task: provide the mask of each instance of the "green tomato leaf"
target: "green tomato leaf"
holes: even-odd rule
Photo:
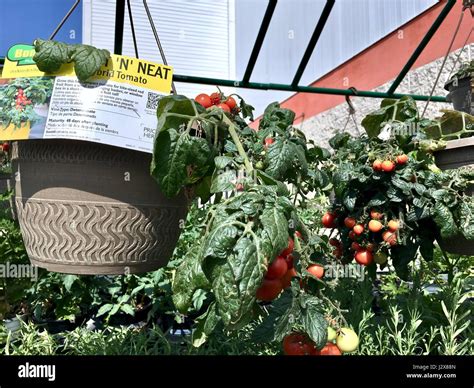
[[[65,288],[69,293],[71,290],[71,288],[74,282],[79,279],[79,277],[75,275],[65,275],[63,279],[63,283],[65,287]]]
[[[304,306],[301,312],[301,320],[307,334],[315,343],[317,348],[320,349],[326,345],[327,341],[327,331],[328,323],[324,317],[323,312],[323,307],[320,299],[313,296],[302,296]]]
[[[434,220],[439,228],[440,232],[442,238],[447,238],[455,236],[459,232],[455,222],[453,215],[448,207],[439,201],[434,204]]]
[[[236,184],[236,180],[237,176],[236,171],[233,170],[223,171],[218,172],[212,181],[210,192],[215,193],[229,191],[234,189]]]
[[[173,301],[177,309],[182,313],[186,313],[191,306],[193,296],[196,290],[201,289],[210,289],[210,284],[201,268],[200,257],[200,251],[199,246],[195,246],[189,249],[181,265],[177,269],[172,286],[173,294]]]
[[[270,258],[272,259],[276,257],[288,244],[289,235],[288,230],[288,222],[286,217],[284,213],[278,210],[277,208],[272,207],[270,208],[266,208],[261,215],[260,220],[264,229],[264,232],[268,238],[271,244]]]
[[[36,64],[39,70],[48,73],[54,73],[58,71],[63,64],[70,62],[70,57],[72,50],[71,46],[66,45],[65,43],[52,41],[48,41],[37,39],[34,43],[35,53],[33,60]]]
[[[192,340],[193,346],[198,347],[204,344],[209,336],[214,330],[221,320],[217,312],[217,308],[215,302],[212,302],[209,306],[206,312],[202,315],[196,319],[196,325],[193,331],[192,336]]]
[[[273,144],[269,147],[266,155],[267,167],[265,171],[267,174],[278,180],[283,180],[286,178],[292,178],[293,174],[289,175],[288,173],[293,170],[297,170],[301,174],[305,174],[308,168],[304,148],[300,145],[295,143],[290,140],[281,138],[277,138]]]
[[[264,318],[261,324],[257,326],[252,335],[252,340],[258,343],[267,343],[275,341],[280,341],[292,330],[292,326],[296,323],[299,317],[300,311],[299,305],[295,304],[290,289],[284,291],[280,297],[269,306],[269,313]]]
[[[470,198],[465,197],[463,201],[461,201],[459,206],[460,224],[459,228],[462,232],[465,238],[469,240],[474,240],[474,201]]]
[[[106,64],[107,60],[110,58],[110,54],[108,50],[95,48],[95,47],[87,45],[77,45],[73,53],[71,58],[74,63],[74,68],[76,75],[80,81],[86,81],[96,73],[102,66]]]
[[[132,306],[128,304],[125,304],[120,306],[120,310],[126,314],[133,316],[135,315],[135,311]]]

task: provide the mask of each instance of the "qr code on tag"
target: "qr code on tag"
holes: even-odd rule
[[[152,92],[148,92],[147,102],[146,105],[146,109],[151,109],[155,110],[157,107],[158,103],[159,99],[160,101],[161,95]]]

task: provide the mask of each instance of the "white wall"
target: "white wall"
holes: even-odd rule
[[[234,0],[147,0],[148,4],[169,65],[173,66],[175,74],[191,75],[216,78],[231,79],[235,78],[235,31]],[[84,0],[84,42],[99,47],[109,49],[112,53],[114,45],[115,0]],[[143,0],[131,0],[131,5],[140,58],[162,62],[143,4]],[[127,8],[126,6],[123,51],[123,55],[135,56]],[[193,97],[202,91],[215,91],[215,87],[176,83],[178,93]]]

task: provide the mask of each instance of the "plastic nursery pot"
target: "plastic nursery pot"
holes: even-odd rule
[[[474,101],[473,97],[474,91],[474,77],[473,76],[469,77],[465,77],[460,79],[454,78],[448,81],[445,85],[445,89],[449,91],[447,96],[447,100],[453,103],[453,106],[455,110],[464,112],[469,114],[474,115]]]
[[[446,148],[435,153],[435,160],[439,168],[443,170],[461,168],[474,168],[474,137],[471,137],[448,141]],[[466,255],[474,255],[474,240],[468,240],[462,235],[460,234],[448,239],[438,239],[438,243],[442,249],[450,253]],[[474,192],[474,185],[471,185],[466,191],[466,194],[473,196]]]
[[[71,140],[43,140],[16,141],[13,147],[13,165],[16,176],[15,199],[21,231],[30,260],[33,264],[55,272],[79,274],[118,274],[137,273],[155,270],[166,265],[173,252],[180,233],[180,221],[186,217],[187,202],[183,194],[170,200],[161,192],[157,183],[150,175],[151,154],[94,143]]]

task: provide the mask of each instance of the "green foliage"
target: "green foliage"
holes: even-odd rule
[[[428,126],[424,129],[428,136],[433,139],[441,139],[446,141],[474,136],[474,116],[467,114],[468,113],[452,110],[440,110],[444,114],[435,120]]]
[[[34,111],[35,105],[43,104],[47,102],[51,96],[53,85],[53,79],[48,77],[41,78],[18,78],[11,80],[5,85],[0,85],[0,125],[5,128],[12,124],[18,129],[24,123],[29,122],[33,125],[39,118],[38,114]],[[19,90],[22,90],[24,95],[30,103],[23,106],[18,106],[17,102],[19,95]],[[0,131],[0,138],[2,137]]]
[[[404,134],[398,131],[398,135],[385,140],[363,136],[354,139],[347,135],[338,135],[331,140],[335,152],[330,161],[325,163],[326,171],[331,178],[334,189],[335,200],[331,209],[338,214],[338,227],[343,245],[344,260],[348,262],[352,260],[353,253],[350,248],[352,241],[348,237],[349,230],[344,226],[343,221],[346,216],[354,217],[365,226],[366,230],[359,240],[375,242],[381,251],[390,253],[397,273],[405,279],[407,275],[407,264],[415,258],[419,249],[425,259],[431,260],[433,243],[436,239],[453,237],[462,233],[467,239],[472,239],[473,198],[465,193],[474,180],[471,171],[462,169],[442,171],[437,169],[432,152],[437,146],[422,138],[424,133]],[[383,104],[384,117],[375,124],[375,119],[366,122],[368,128],[374,130],[382,125],[393,125],[392,115],[397,117],[397,124],[409,126],[418,116],[417,112],[413,112],[410,100],[400,100],[399,105],[408,104],[402,108],[387,103]],[[366,228],[370,218],[370,210],[374,208],[383,213],[382,223],[386,225],[389,220],[398,220],[401,226],[397,232],[397,246],[390,246],[384,242],[380,234],[370,233]],[[396,163],[396,156],[406,154],[409,159],[405,165],[397,165],[395,171],[390,173],[374,170],[372,165],[375,160],[388,160]],[[411,112],[411,117],[402,122],[403,117],[408,117],[407,111]]]
[[[410,123],[414,123],[418,121],[418,113],[415,101],[409,97],[403,97],[399,100],[389,99],[384,99],[381,103],[380,109],[370,113],[362,120],[362,124],[370,139],[378,136],[385,125],[389,124],[393,128],[401,124]]]
[[[474,73],[474,60],[472,60],[469,62],[462,63],[458,70],[454,73],[450,79],[451,80],[457,79],[459,80],[468,77],[472,77]]]
[[[445,276],[448,266],[440,264],[443,260],[439,250],[435,250],[436,261],[424,262],[420,265],[410,265],[410,282],[404,282],[394,274],[381,274],[375,284],[376,295],[373,291],[374,284],[370,278],[365,278],[362,282],[345,278],[339,279],[332,292],[326,295],[339,302],[339,308],[344,312],[345,324],[355,327],[360,337],[360,345],[356,355],[459,355],[472,353],[474,344],[470,324],[473,309],[469,300],[472,295],[472,276],[470,269],[471,258],[467,256],[449,256],[450,263],[455,265],[457,274],[449,282]],[[374,305],[379,307],[374,310]]]
[[[76,75],[80,81],[85,81],[91,77],[104,65],[110,57],[109,50],[99,49],[92,46],[79,44],[70,45],[65,43],[38,39],[34,42],[35,53],[33,60],[36,64],[39,70],[49,73],[55,73],[59,71],[62,66],[67,63],[73,62]]]

